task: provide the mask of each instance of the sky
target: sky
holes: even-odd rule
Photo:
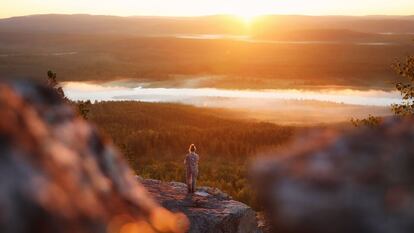
[[[316,15],[414,15],[414,0],[0,0],[0,18],[36,14],[58,13],[73,14],[81,13],[88,14],[130,16],[146,15],[147,16],[190,16],[220,14],[233,14],[248,18],[263,14],[293,14]]]

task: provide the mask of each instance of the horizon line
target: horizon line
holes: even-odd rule
[[[101,14],[79,13],[42,13],[38,14],[19,15],[13,16],[0,17],[0,19],[8,19],[25,17],[40,16],[50,16],[54,15],[63,16],[104,16],[108,17],[129,18],[140,18],[138,17],[147,18],[190,18],[207,17],[222,16],[241,17],[240,15],[229,13],[206,14],[198,15],[123,15]],[[294,16],[317,17],[414,17],[414,14],[407,15],[403,14],[376,14],[358,15],[348,14],[350,15],[340,14],[327,14],[323,15],[313,14],[289,14],[276,13],[272,14],[260,14],[252,18],[258,17],[275,16]]]

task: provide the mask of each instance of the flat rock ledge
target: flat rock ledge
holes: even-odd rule
[[[232,200],[231,197],[218,189],[206,187],[201,187],[197,188],[197,192],[193,195],[187,194],[187,189],[185,184],[180,182],[163,182],[158,180],[148,179],[144,179],[136,177],[158,202],[164,207],[173,212],[181,212],[187,215],[191,223],[189,233],[257,233],[262,232],[257,228],[256,213],[250,207],[240,202]]]

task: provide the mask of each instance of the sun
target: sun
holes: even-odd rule
[[[260,16],[260,14],[256,14],[251,12],[243,12],[241,13],[235,13],[234,15],[242,21],[247,25],[253,24],[252,23],[256,18]]]
[[[247,24],[251,24],[256,17],[258,16],[256,15],[247,14],[245,15],[239,15],[239,19],[240,18]]]
[[[259,8],[250,1],[240,1],[238,7],[238,8],[233,9],[233,14],[235,15],[242,20],[247,24],[251,24],[253,20],[259,16],[264,14],[264,12]]]

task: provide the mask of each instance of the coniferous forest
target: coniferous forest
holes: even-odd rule
[[[114,140],[137,174],[146,178],[159,179],[165,181],[184,181],[185,174],[183,161],[190,143],[194,143],[200,156],[200,171],[198,185],[216,187],[226,192],[234,198],[256,208],[260,208],[255,203],[253,191],[248,184],[248,166],[251,159],[270,150],[274,150],[287,143],[295,131],[295,127],[280,126],[273,124],[234,119],[231,114],[223,110],[218,109],[198,108],[184,105],[134,102],[101,102],[90,105],[89,119],[95,123]]]

